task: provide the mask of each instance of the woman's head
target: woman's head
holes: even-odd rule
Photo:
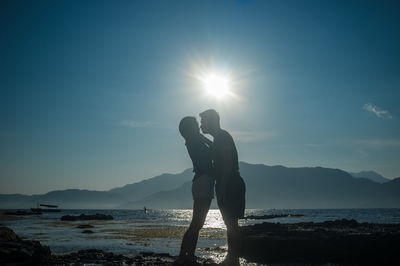
[[[188,117],[184,117],[180,122],[179,126],[179,130],[181,134],[185,139],[189,139],[199,134],[199,126],[197,121],[195,117],[187,116]]]

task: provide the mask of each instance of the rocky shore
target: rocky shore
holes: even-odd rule
[[[166,253],[160,253],[146,252],[140,253],[133,257],[129,257],[123,255],[96,249],[91,249],[81,250],[69,254],[59,255],[51,254],[50,250],[47,246],[42,246],[39,241],[35,241],[23,240],[9,228],[5,227],[0,227],[0,265],[73,265],[85,265],[89,264],[96,265],[172,265],[176,258]],[[197,264],[192,265],[217,265],[210,259],[197,258]]]
[[[68,254],[64,255],[55,255],[49,256],[46,260],[42,261],[41,265],[84,265],[88,264],[101,265],[172,265],[176,258],[166,253],[143,252],[132,258],[126,256],[120,255],[115,254],[111,252],[105,252],[101,250],[93,249],[89,249],[87,250],[81,250],[75,253]],[[199,258],[197,259],[198,265],[209,265],[211,266],[216,265],[212,260],[208,260]]]
[[[400,224],[383,224],[361,223],[354,220],[344,220],[327,221],[320,223],[307,222],[290,224],[270,223],[267,222],[251,226],[241,227],[243,248],[240,255],[250,261],[268,264],[280,264],[303,263],[320,265],[329,263],[343,265],[400,265],[400,256],[399,258],[397,247],[400,242]]]
[[[285,224],[267,222],[250,226],[241,227],[242,243],[241,257],[250,262],[272,265],[325,265],[329,264],[340,265],[400,265],[400,258],[398,254],[397,246],[400,241],[400,224],[383,224],[361,223],[354,220],[344,219],[319,223],[308,222]],[[86,264],[101,265],[171,265],[176,258],[166,253],[155,253],[147,252],[138,254],[134,257],[131,257],[95,249],[80,250],[69,254],[61,255],[51,254],[50,249],[36,241],[23,240],[10,229],[6,227],[0,227],[0,265],[82,265]],[[198,265],[216,265],[213,260],[198,258]],[[87,223],[81,228],[90,228]]]
[[[6,227],[0,227],[0,265],[34,265],[39,264],[52,256],[49,248],[41,245],[39,241],[33,241],[23,240],[10,229]]]

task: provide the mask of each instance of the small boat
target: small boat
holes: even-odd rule
[[[35,208],[31,208],[31,211],[34,212],[59,212],[62,210],[58,209],[57,210],[58,206],[57,205],[41,204],[39,205],[42,207],[47,207],[45,208],[41,208],[39,207]]]

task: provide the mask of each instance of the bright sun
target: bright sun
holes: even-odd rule
[[[214,73],[210,73],[210,74],[206,76],[203,80],[205,88],[208,94],[213,96],[219,99],[221,99],[227,96],[230,92],[230,82],[226,77],[218,75]]]

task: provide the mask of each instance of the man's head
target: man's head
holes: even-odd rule
[[[187,116],[188,117],[184,117],[180,122],[179,126],[179,130],[181,134],[186,140],[190,139],[199,134],[199,126],[197,121],[195,117]]]
[[[209,134],[213,135],[216,131],[220,129],[220,118],[218,113],[213,109],[209,109],[199,114],[201,118],[201,124],[200,128],[204,134]]]

